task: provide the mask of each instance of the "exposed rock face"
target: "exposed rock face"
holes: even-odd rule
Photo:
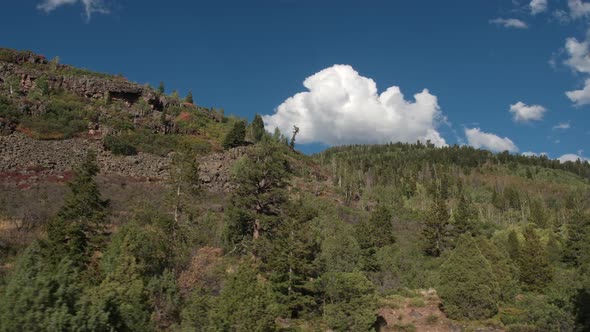
[[[50,89],[63,89],[87,98],[102,99],[107,98],[124,101],[130,106],[142,100],[151,106],[152,110],[162,111],[164,107],[180,104],[177,100],[158,95],[153,89],[128,81],[122,77],[94,75],[90,73],[72,75],[73,67],[55,64],[55,70],[50,70],[49,65],[44,58],[24,52],[15,62],[0,61],[0,83],[16,77],[20,80],[20,92],[27,92],[36,86],[36,80],[45,76]],[[41,67],[24,67],[21,63],[30,63],[42,65]]]
[[[140,153],[134,156],[113,156],[109,151],[105,151],[100,141],[79,138],[55,141],[45,141],[35,140],[21,133],[16,132],[7,136],[0,136],[0,173],[25,173],[34,170],[41,176],[53,176],[60,175],[72,170],[74,166],[82,160],[88,150],[92,149],[97,152],[97,160],[103,173],[112,173],[134,178],[157,179],[162,179],[168,176],[169,159],[149,154]]]
[[[237,160],[246,155],[249,149],[248,147],[239,147],[223,152],[215,153],[204,157],[199,160],[199,178],[201,179],[203,187],[208,190],[214,192],[229,192],[235,189],[235,185],[232,181],[231,168]]]
[[[9,135],[0,137],[0,181],[11,181],[16,179],[20,181],[41,181],[45,178],[61,178],[80,162],[90,148],[97,152],[97,160],[103,174],[114,174],[132,178],[139,180],[154,181],[160,180],[165,181],[168,177],[170,158],[141,153],[134,156],[122,156],[114,155],[105,150],[100,140],[79,138],[65,140],[47,141],[36,140],[18,132]],[[199,158],[199,177],[205,190],[213,192],[229,192],[235,189],[231,176],[231,168],[236,161],[247,153],[249,147],[239,147],[226,151],[212,154]]]

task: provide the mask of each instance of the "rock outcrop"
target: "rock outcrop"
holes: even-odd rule
[[[229,192],[235,189],[235,185],[232,181],[231,168],[237,160],[246,155],[248,151],[249,147],[238,147],[227,151],[211,154],[199,159],[199,177],[202,182],[202,186],[207,190],[214,192]]]
[[[149,154],[141,153],[134,156],[116,156],[105,150],[100,140],[77,138],[65,140],[43,141],[33,139],[19,132],[6,136],[0,136],[0,174],[24,174],[35,172],[40,177],[61,175],[70,171],[86,155],[87,151],[91,149],[97,152],[97,160],[103,173],[117,174],[133,178],[154,180],[163,179],[168,176],[169,159]]]
[[[178,100],[157,94],[151,87],[141,85],[129,81],[123,77],[112,75],[96,73],[66,65],[48,62],[44,56],[27,51],[17,51],[0,48],[0,84],[7,81],[16,79],[20,82],[16,93],[25,93],[36,87],[37,80],[42,77],[45,79],[50,89],[62,89],[86,98],[120,100],[125,102],[130,106],[142,100],[154,110],[161,111],[166,107],[179,104]]]
[[[42,181],[46,178],[55,178],[66,179],[66,175],[78,164],[90,149],[97,151],[97,160],[103,174],[111,174],[123,176],[141,181],[166,181],[169,175],[170,157],[162,157],[141,152],[133,156],[119,156],[105,150],[100,140],[85,138],[76,138],[65,140],[42,141],[33,139],[19,132],[0,137],[0,181],[18,181],[27,182]],[[231,168],[236,161],[247,153],[249,147],[239,147],[227,151],[210,154],[199,158],[199,175],[204,189],[213,192],[230,192],[235,188],[231,176]]]

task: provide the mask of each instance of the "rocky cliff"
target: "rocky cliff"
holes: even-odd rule
[[[0,84],[11,81],[18,82],[11,93],[26,93],[37,86],[38,81],[42,76],[50,89],[62,89],[87,98],[120,100],[125,102],[130,106],[142,100],[154,110],[162,111],[166,106],[179,103],[174,99],[159,95],[150,87],[128,81],[123,77],[97,73],[54,62],[49,62],[42,56],[29,52],[20,52],[0,48]]]

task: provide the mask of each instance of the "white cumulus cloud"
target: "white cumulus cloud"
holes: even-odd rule
[[[569,57],[565,60],[565,64],[573,70],[577,72],[586,73],[590,73],[590,57],[589,53],[590,49],[590,45],[589,40],[579,41],[575,38],[567,38],[566,40],[565,49]]]
[[[537,121],[542,120],[544,114],[547,110],[543,106],[537,105],[531,105],[529,106],[520,101],[515,104],[510,105],[509,113],[510,111],[513,115],[513,120],[516,122],[524,122]]]
[[[266,130],[273,131],[276,127],[284,133],[290,133],[294,124],[301,129],[296,139],[300,143],[323,143],[329,145],[338,145],[360,143],[414,142],[419,139],[423,142],[429,140],[439,147],[447,144],[436,128],[444,119],[436,97],[426,89],[414,95],[414,101],[407,101],[398,86],[392,86],[379,95],[376,84],[372,79],[362,76],[349,65],[335,65],[306,78],[303,84],[308,91],[295,94],[277,107],[274,114],[263,116]]]
[[[584,2],[581,0],[568,0],[568,9],[569,7],[571,17],[575,19],[578,18],[586,17],[590,15],[590,3]]]
[[[481,128],[470,128],[472,129],[465,128],[465,134],[467,138],[468,144],[476,148],[481,148],[488,149],[495,152],[501,152],[505,151],[514,152],[518,152],[518,148],[513,142],[513,141],[506,137],[502,138],[494,134],[484,132],[479,129]]]
[[[573,102],[575,106],[581,106],[585,105],[590,104],[590,79],[586,79],[584,87],[580,90],[567,91],[566,93],[565,93],[568,98]]]
[[[562,163],[569,161],[573,161],[574,162],[579,160],[589,162],[589,159],[584,157],[580,155],[574,154],[565,154],[556,159],[558,160]]]
[[[78,3],[82,3],[84,7],[85,11],[85,15],[88,21],[90,19],[93,13],[100,13],[105,14],[109,13],[109,12],[105,5],[104,0],[43,0],[37,7],[38,9],[48,13],[62,6],[67,5],[72,5]]]
[[[531,151],[526,151],[528,152],[522,152],[521,155],[528,157],[534,157],[539,156],[539,154]]]
[[[495,24],[503,27],[506,28],[527,29],[528,27],[527,23],[521,20],[513,18],[507,18],[509,19],[501,18],[496,18],[489,21],[491,24]]]
[[[544,12],[547,10],[548,2],[547,0],[532,0],[529,5],[530,7],[531,14],[534,15]]]

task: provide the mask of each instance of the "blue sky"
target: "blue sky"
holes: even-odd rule
[[[300,148],[308,153],[328,144],[377,142],[393,140],[413,141],[417,138],[433,138],[441,144],[469,144],[490,149],[509,149],[515,152],[548,153],[553,159],[568,154],[590,156],[590,86],[584,91],[586,78],[590,78],[587,31],[590,20],[590,3],[580,0],[413,0],[369,0],[359,1],[338,0],[167,1],[135,0],[24,0],[7,2],[0,13],[0,46],[34,51],[50,57],[59,56],[62,62],[98,71],[123,74],[131,80],[156,86],[161,79],[169,90],[192,91],[198,104],[223,108],[227,112],[251,119],[255,113],[264,113],[267,126],[277,126],[285,131],[294,124],[302,127]],[[405,98],[389,103],[378,95],[393,86],[398,86]],[[367,91],[365,77],[376,83],[377,94]],[[413,100],[424,89],[428,89],[423,101]],[[304,79],[316,74],[308,82],[313,88],[303,86]],[[565,92],[580,90],[568,97]],[[293,102],[282,104],[293,95]]]

